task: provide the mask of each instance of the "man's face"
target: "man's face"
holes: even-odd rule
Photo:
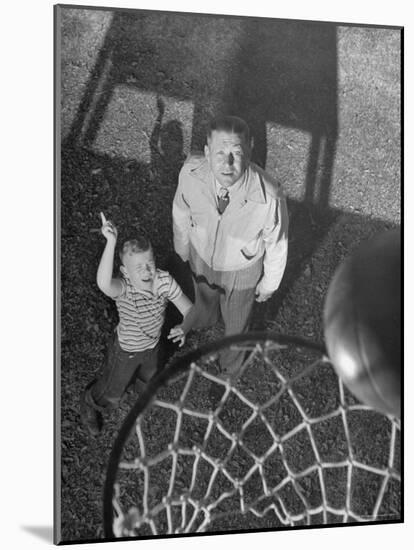
[[[213,131],[211,138],[205,148],[205,155],[209,163],[211,169],[215,177],[221,186],[227,188],[237,182],[243,175],[248,165],[250,154],[250,148],[243,136],[229,132],[223,131]]]
[[[151,249],[144,252],[136,252],[126,253],[123,257],[123,267],[127,273],[131,282],[136,288],[147,289],[151,289],[154,280],[156,268],[153,253]]]

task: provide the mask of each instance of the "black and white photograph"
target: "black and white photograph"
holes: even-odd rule
[[[54,542],[60,544],[197,536],[265,532],[277,533],[334,527],[338,538],[350,528],[404,523],[402,316],[403,75],[404,27],[377,21],[333,21],[210,13],[206,4],[204,13],[133,8],[57,4],[54,8],[55,315]]]
[[[2,365],[6,378],[1,404],[2,546],[11,550],[60,544],[94,548],[110,541],[111,548],[168,546],[172,548],[247,546],[329,549],[411,547],[413,521],[410,425],[412,421],[410,332],[412,303],[411,204],[413,200],[411,146],[412,12],[403,0],[368,2],[241,1],[85,0],[58,6],[51,0],[5,3],[0,38],[2,57]],[[151,247],[137,252],[149,256],[147,281],[151,294],[134,285],[135,298],[156,296],[150,282],[170,281],[169,297],[151,319],[157,344],[148,356],[156,359],[155,374],[131,365],[133,373],[117,404],[102,408],[86,407],[88,389],[95,399],[111,352],[121,319],[116,297],[104,293],[96,276],[106,248],[115,248],[110,288],[124,286],[128,259],[121,251],[127,241],[144,237]],[[233,335],[226,313],[224,280],[211,284],[218,257],[205,257],[212,224],[219,219],[223,238],[215,252],[264,263],[252,305],[243,299],[234,311],[247,315],[248,327]],[[263,223],[264,216],[243,216],[243,225],[225,225],[237,208],[234,194],[257,174],[269,206],[283,214],[284,227],[274,218],[279,273],[272,271],[266,235],[255,233],[258,247],[241,244],[238,233]],[[213,161],[217,138],[227,135],[229,117],[238,117],[229,135],[240,140],[221,171]],[[210,199],[193,205],[202,180],[187,177],[203,167],[211,174]],[[400,250],[400,300],[391,298],[386,283],[398,284],[393,253]],[[183,231],[186,210],[179,196],[191,206],[188,247],[176,231]],[[386,366],[372,353],[384,349],[393,356]],[[242,356],[240,367],[225,359],[232,352]],[[242,175],[227,187],[222,176]],[[361,369],[363,355],[366,374],[373,375],[368,384]],[[231,280],[232,291],[247,290]]]

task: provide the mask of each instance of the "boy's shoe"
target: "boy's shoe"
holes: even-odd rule
[[[97,410],[93,406],[90,402],[91,398],[88,390],[85,390],[81,397],[81,402],[80,411],[81,419],[83,423],[87,428],[91,435],[97,435],[101,432],[103,423],[102,414]]]

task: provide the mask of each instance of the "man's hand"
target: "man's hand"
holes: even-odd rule
[[[114,245],[116,242],[118,233],[116,228],[111,221],[107,220],[102,211],[100,214],[102,224],[101,231],[104,236],[107,240],[109,242],[113,242]]]
[[[257,284],[255,293],[257,302],[264,302],[268,300],[272,295],[274,291],[270,291],[263,289],[262,281],[258,281],[260,282]]]
[[[177,325],[171,329],[167,337],[169,339],[176,343],[177,342],[179,343],[179,347],[182,347],[185,341],[185,334],[181,326]]]

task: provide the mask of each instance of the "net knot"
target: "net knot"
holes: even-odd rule
[[[224,469],[224,465],[225,466],[223,461],[221,460],[216,460],[215,463],[216,468],[221,471]]]
[[[179,449],[179,446],[177,442],[175,441],[174,441],[168,444],[168,451],[172,454],[177,454]]]

